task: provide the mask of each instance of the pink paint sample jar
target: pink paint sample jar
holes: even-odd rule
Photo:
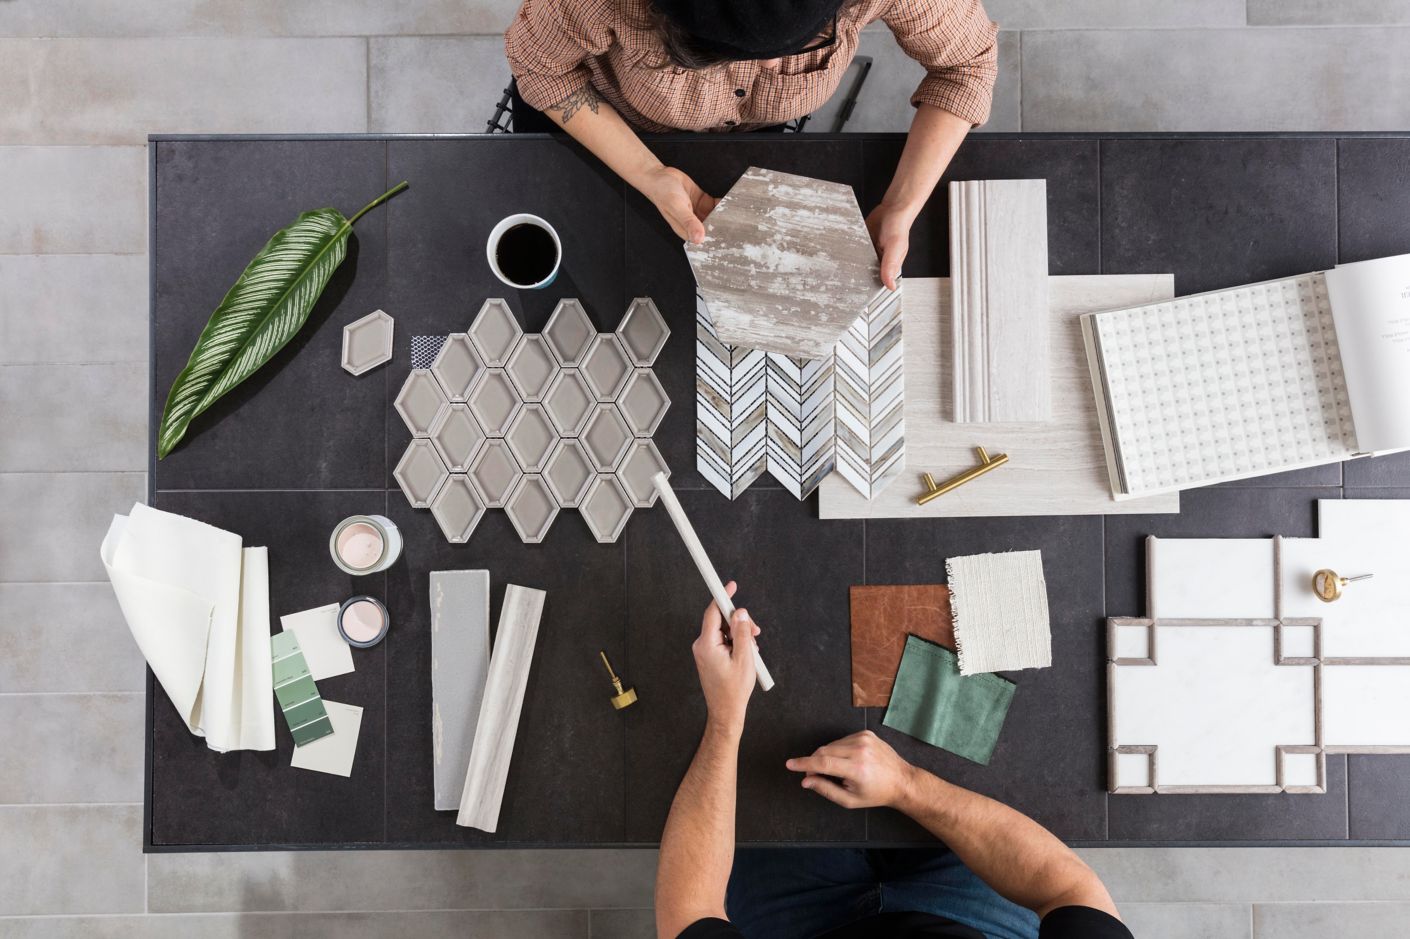
[[[335,528],[330,538],[330,553],[336,565],[344,572],[355,575],[365,575],[385,571],[398,559],[402,550],[403,540],[397,525],[387,518],[379,515],[356,515],[342,520]]]
[[[384,604],[370,596],[362,595],[349,598],[340,607],[337,620],[339,632],[349,645],[364,648],[375,646],[385,638],[390,626],[389,614]]]

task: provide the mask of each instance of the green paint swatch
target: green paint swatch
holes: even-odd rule
[[[297,747],[334,733],[332,725],[294,633],[290,630],[271,634],[272,661],[274,690]]]
[[[908,636],[883,724],[980,764],[987,764],[991,757],[1015,690],[1013,682],[992,674],[960,675],[955,654],[947,649],[914,636]]]

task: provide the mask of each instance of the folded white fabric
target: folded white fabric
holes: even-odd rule
[[[272,750],[275,745],[271,663],[267,548],[243,548],[239,536],[188,518],[135,504],[129,516],[115,516],[101,547],[101,556],[127,624],[155,676],[192,732],[205,737],[210,748],[221,752],[239,749]]]
[[[1039,550],[954,557],[946,560],[956,651],[961,675],[1051,666],[1051,636],[1045,583]]]

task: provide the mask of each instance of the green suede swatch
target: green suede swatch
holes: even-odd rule
[[[908,636],[883,724],[982,765],[988,765],[1016,687],[1012,682],[993,674],[960,675],[955,654],[949,650],[915,636]]]

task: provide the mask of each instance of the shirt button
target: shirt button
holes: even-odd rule
[[[739,88],[734,91],[735,96],[741,98],[746,96],[746,89]]]
[[[727,120],[724,122],[726,126],[736,126],[737,121],[731,120]]]

